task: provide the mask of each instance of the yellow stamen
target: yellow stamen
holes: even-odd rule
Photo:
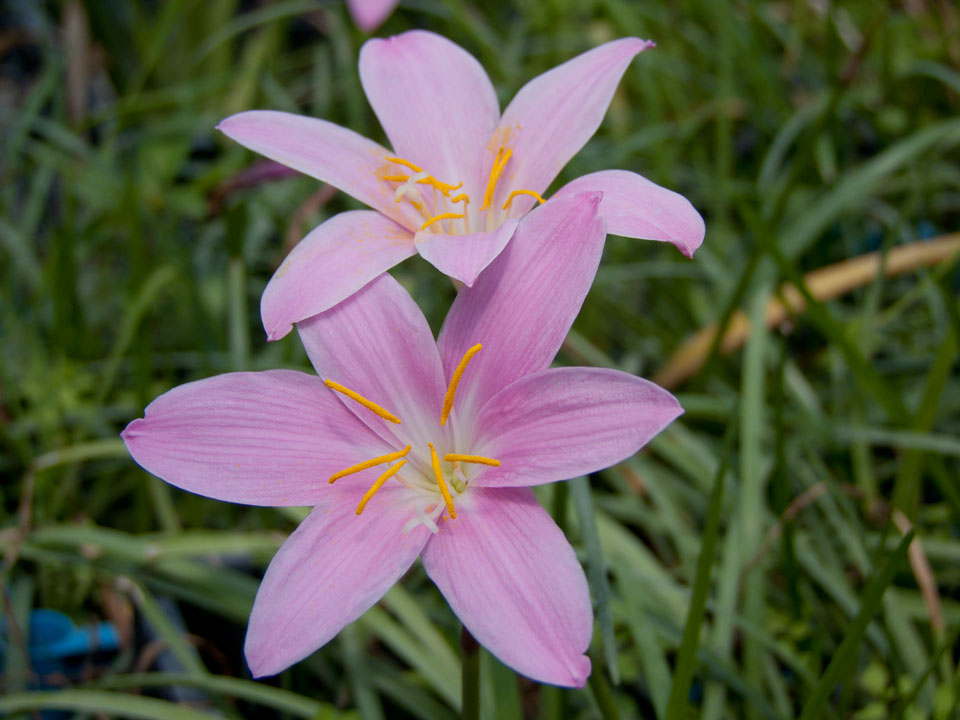
[[[396,416],[370,400],[338,383],[327,378],[324,382],[326,386],[349,397],[382,418],[399,425],[402,421]]]
[[[407,167],[415,172],[421,172],[424,170],[422,168],[407,160],[399,157],[385,157],[386,162],[396,163]]]
[[[330,477],[329,483],[333,484],[336,480],[349,475],[357,473],[380,464],[388,463],[403,457],[410,452],[411,446],[407,445],[404,449],[393,453],[373,458],[358,464],[339,471]]]
[[[445,425],[453,406],[455,394],[459,383],[467,365],[474,355],[482,349],[482,344],[478,343],[467,350],[454,372],[445,395],[442,409],[440,422],[441,426]]]
[[[469,195],[465,193],[461,193],[451,199],[451,203],[455,203],[463,201],[467,204],[469,203]]]
[[[444,456],[444,460],[450,462],[461,462],[481,464],[497,467],[501,466],[501,462],[498,460],[481,456],[450,453]]]
[[[431,453],[431,462],[438,486],[442,495],[450,517],[456,519],[456,514],[452,498],[445,482],[441,468],[439,459],[435,449],[432,443],[428,443]]]
[[[464,214],[450,213],[442,213],[431,218],[424,223],[418,230],[421,231],[438,221],[446,219],[461,219],[465,217]]]
[[[492,167],[484,195],[483,203],[479,210],[485,210],[489,205],[493,197],[498,179],[503,169],[509,160],[512,154],[512,149],[501,147],[499,151]]]
[[[502,207],[503,210],[507,210],[515,196],[520,195],[528,195],[536,198],[539,203],[543,204],[545,201],[539,193],[531,190],[519,189],[511,192],[506,202]]]
[[[389,479],[394,475],[406,464],[407,460],[401,460],[389,468],[382,474],[378,478],[368,491],[364,494],[356,510],[356,515],[360,515],[369,501],[373,496],[383,485]]]
[[[418,183],[430,185],[441,192],[445,196],[449,197],[450,192],[461,188],[463,184],[462,181],[455,186],[438,180],[432,176],[428,176],[417,180]]]
[[[411,176],[399,174],[401,175],[386,175],[381,178],[382,180],[396,182],[405,182],[409,180]]]

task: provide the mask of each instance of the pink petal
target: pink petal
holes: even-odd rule
[[[439,437],[439,421],[445,386],[438,351],[426,319],[408,293],[389,274],[383,274],[356,293],[329,310],[298,324],[298,329],[309,358],[321,377],[335,381],[360,394],[400,418],[403,422],[397,425],[382,419],[352,400],[343,400],[366,423],[386,439],[394,437],[403,442],[415,443],[425,437]]]
[[[373,208],[405,227],[415,230],[422,224],[420,217],[408,203],[397,203],[394,199],[392,186],[377,177],[377,172],[384,167],[391,152],[352,131],[322,120],[283,112],[258,110],[238,113],[222,120],[216,128],[242,145],[267,157],[334,186]]]
[[[355,418],[316,377],[295,371],[278,370],[254,373],[231,373],[181,385],[156,398],[145,410],[145,418],[132,421],[121,435],[134,460],[149,472],[182,489],[216,499],[254,505],[282,506],[315,505],[331,474],[358,462],[391,451]]]
[[[329,488],[331,498],[326,507],[314,509],[283,545],[268,567],[255,599],[245,643],[245,656],[255,678],[276,674],[312,653],[333,638],[344,626],[358,618],[382,597],[385,592],[402,577],[416,559],[431,533],[423,524],[404,534],[403,528],[413,514],[402,502],[405,488],[388,484],[375,494],[359,517],[354,512],[367,487],[346,478]]]
[[[584,175],[568,183],[554,194],[554,198],[587,191],[600,191],[604,194],[600,207],[600,214],[606,222],[608,233],[629,237],[671,242],[687,257],[691,257],[704,239],[705,227],[703,219],[689,201],[681,195],[658,185],[635,173],[621,170],[607,170]]]
[[[423,168],[440,180],[451,184],[464,183],[463,191],[476,198],[487,178],[481,176],[483,158],[487,143],[499,120],[499,106],[494,88],[479,62],[462,48],[445,38],[430,32],[415,30],[391,38],[370,40],[361,49],[359,65],[363,88],[389,139],[398,154]]]
[[[419,254],[443,273],[460,281],[471,287],[478,276],[500,253],[514,234],[519,220],[508,220],[495,231],[460,235],[451,235],[422,231],[417,233],[414,238],[416,249]]]
[[[484,406],[474,421],[475,438],[471,445],[475,453],[501,460],[500,468],[490,468],[475,478],[476,484],[486,486],[526,486],[573,478],[608,467],[631,456],[684,411],[669,392],[646,380],[615,370],[592,368],[556,368],[524,377],[504,389]]]
[[[473,287],[461,289],[443,325],[438,342],[446,377],[450,377],[468,348],[479,342],[484,347],[471,361],[459,386],[454,407],[455,414],[468,417],[499,391],[520,377],[547,368],[561,345],[592,283],[599,261],[605,236],[603,221],[596,215],[601,195],[588,193],[572,198],[552,199],[532,212],[520,222],[514,237],[504,250],[479,277]]]
[[[364,32],[371,33],[381,26],[396,7],[398,0],[347,0],[347,8],[355,24]]]
[[[291,331],[293,324],[332,307],[379,275],[416,252],[411,234],[405,229],[375,211],[348,211],[334,216],[310,232],[291,252],[277,270],[264,291],[261,301],[261,316],[270,341],[281,338]]]
[[[653,46],[653,42],[632,38],[625,38],[596,47],[533,79],[520,90],[506,109],[488,148],[484,172],[488,174],[500,145],[510,147],[514,153],[506,168],[506,177],[497,185],[497,205],[503,204],[512,189],[528,189],[542,194],[560,171],[598,129],[621,78],[634,56]],[[527,196],[519,196],[511,205],[511,216],[520,216],[530,208],[534,200]]]
[[[590,672],[590,660],[584,655],[592,633],[592,611],[587,581],[571,546],[549,515],[540,507],[531,490],[525,488],[483,489],[472,489],[458,501],[458,518],[442,522],[439,533],[431,538],[423,552],[424,567],[460,619],[477,640],[507,666],[535,680],[562,686],[583,687]]]

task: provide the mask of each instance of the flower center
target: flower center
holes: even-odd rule
[[[360,515],[371,498],[393,477],[409,489],[433,494],[439,492],[450,519],[456,519],[456,509],[450,487],[460,496],[465,492],[469,483],[461,468],[461,464],[474,464],[498,467],[502,464],[498,460],[478,455],[451,452],[443,454],[443,461],[451,466],[449,474],[445,472],[438,453],[433,443],[428,441],[432,478],[426,478],[420,473],[399,473],[408,462],[406,458],[413,447],[408,444],[401,450],[372,458],[334,473],[328,480],[331,484],[340,479],[380,465],[389,465],[363,496],[356,509],[356,514]],[[452,374],[444,399],[440,419],[441,427],[446,424],[453,406],[457,388],[470,361],[483,347],[478,343],[468,349]],[[379,417],[397,424],[402,422],[399,417],[356,392],[330,379],[324,379],[327,387],[348,397]],[[418,505],[416,510],[422,521],[436,531],[435,523],[429,516],[440,507],[435,501],[425,509]]]
[[[417,232],[432,228],[432,232],[444,232],[444,221],[448,221],[446,225],[446,232],[453,235],[454,221],[463,220],[463,233],[471,233],[469,205],[471,196],[464,192],[452,195],[463,186],[462,181],[454,185],[441,181],[422,168],[405,158],[385,156],[386,164],[377,170],[377,178],[394,184],[394,198],[396,202],[409,202],[425,220]],[[498,182],[512,155],[512,149],[500,146],[487,180],[480,211],[488,210],[495,194]],[[546,201],[534,190],[518,189],[511,192],[500,210],[507,211],[517,195],[527,195],[533,197],[541,204]],[[428,201],[420,193],[421,186],[429,186],[433,192]],[[408,174],[396,169],[397,164],[413,173]],[[462,203],[462,212],[456,212],[458,203]]]

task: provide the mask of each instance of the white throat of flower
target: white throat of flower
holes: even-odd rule
[[[417,232],[428,231],[434,233],[454,235],[473,233],[471,220],[483,225],[477,230],[490,231],[498,228],[504,217],[491,206],[498,183],[513,154],[511,148],[501,145],[489,173],[481,204],[477,211],[472,212],[470,207],[471,197],[465,192],[456,192],[464,186],[462,181],[454,185],[439,180],[423,168],[402,157],[385,156],[386,164],[377,169],[376,174],[379,179],[392,184],[395,202],[407,202],[414,207],[424,220]],[[539,203],[545,202],[540,194],[532,190],[514,189],[499,210],[508,211],[514,198],[519,195],[533,196]],[[431,187],[431,195],[429,199],[424,198],[420,190]],[[408,174],[396,166],[404,168],[413,174]]]
[[[329,479],[330,483],[370,468],[386,464],[386,469],[363,496],[356,509],[356,515],[360,516],[370,499],[393,477],[410,491],[403,503],[410,503],[415,516],[404,528],[405,533],[422,523],[433,532],[438,532],[437,519],[445,508],[450,519],[457,519],[454,492],[458,497],[465,494],[469,485],[469,479],[462,466],[483,465],[497,467],[501,465],[499,460],[478,455],[453,451],[443,453],[442,458],[432,442],[426,442],[430,460],[422,456],[424,448],[417,448],[412,458],[408,458],[413,449],[410,443],[400,450],[369,459],[334,473]],[[467,350],[451,377],[444,399],[440,419],[440,426],[446,425],[452,410],[457,388],[470,361],[483,347],[479,343]],[[325,379],[326,386],[346,396],[379,417],[391,423],[401,424],[402,420],[394,414],[356,392],[330,379]],[[405,471],[409,459],[418,460]],[[429,467],[429,473],[422,472],[425,467]]]

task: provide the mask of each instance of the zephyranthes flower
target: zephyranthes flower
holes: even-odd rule
[[[653,44],[636,38],[621,39],[595,48],[535,78],[521,89],[501,117],[494,87],[478,62],[462,48],[433,33],[414,30],[392,38],[368,40],[359,54],[362,86],[392,145],[391,151],[349,130],[318,119],[271,111],[248,111],[227,118],[217,127],[236,141],[279,162],[338,187],[375,210],[343,212],[324,222],[303,239],[277,270],[262,296],[261,314],[269,339],[281,338],[298,322],[333,306],[400,261],[417,253],[448,275],[470,285],[505,246],[532,205],[543,202],[542,193],[599,126],[620,79],[633,57]],[[672,242],[688,257],[702,243],[704,222],[686,199],[631,172],[613,169],[582,176],[557,191],[555,198],[591,190],[604,192],[600,210],[612,234]]]
[[[397,4],[398,0],[347,0],[347,7],[352,18],[357,26],[362,30],[368,33],[375,31],[391,14]]]
[[[209,497],[256,505],[309,505],[315,508],[281,548],[267,570],[252,610],[245,651],[253,675],[273,675],[313,652],[374,604],[422,556],[424,567],[467,629],[503,662],[536,681],[582,687],[591,667],[585,653],[592,632],[592,614],[588,587],[573,550],[528,487],[590,473],[629,457],[682,412],[673,396],[652,383],[612,369],[549,368],[588,291],[600,259],[606,230],[597,214],[598,192],[557,199],[531,212],[512,242],[471,287],[460,290],[436,342],[420,309],[395,280],[385,273],[333,308],[297,325],[317,377],[296,371],[233,373],[183,385],[159,397],[122,434],[135,461],[171,484]]]

